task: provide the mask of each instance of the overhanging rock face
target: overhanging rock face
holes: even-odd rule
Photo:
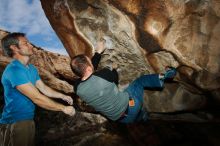
[[[204,106],[207,98],[213,98],[220,101],[220,93],[220,34],[220,2],[216,0],[205,1],[207,0],[194,1],[196,0],[178,1],[173,0],[165,1],[160,0],[158,1],[146,0],[140,1],[126,0],[84,0],[80,1],[74,0],[41,0],[42,6],[49,21],[64,45],[68,53],[72,57],[78,54],[85,53],[91,57],[95,50],[95,43],[102,37],[107,40],[107,49],[101,61],[100,67],[111,66],[113,62],[119,65],[120,85],[121,88],[142,74],[155,73],[159,73],[164,71],[165,66],[172,66],[178,68],[178,73],[174,83],[166,84],[164,91],[145,91],[145,105],[150,111],[165,112],[170,112],[195,109]]]

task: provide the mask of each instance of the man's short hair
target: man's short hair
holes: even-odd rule
[[[71,61],[71,68],[74,73],[78,76],[82,78],[85,72],[86,68],[89,64],[88,60],[87,59],[86,55],[80,54],[82,55],[78,55],[72,58]]]
[[[19,42],[18,38],[21,37],[25,37],[25,34],[24,33],[14,32],[15,33],[10,33],[4,37],[2,38],[1,42],[4,54],[10,57],[13,57],[13,52],[10,47],[11,45],[15,45],[18,46]]]

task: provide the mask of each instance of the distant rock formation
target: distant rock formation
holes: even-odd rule
[[[74,75],[71,70],[70,65],[70,58],[67,56],[62,55],[46,51],[38,47],[34,46],[34,54],[36,54],[32,56],[30,60],[30,63],[34,64],[38,69],[41,77],[45,83],[54,89],[66,93],[73,93],[73,86],[68,83],[67,81],[69,81],[73,80]],[[2,74],[3,71],[5,67],[5,66],[13,59],[6,56],[4,56],[1,46],[0,47],[0,73]],[[0,30],[0,40],[6,35],[10,33],[3,30]]]

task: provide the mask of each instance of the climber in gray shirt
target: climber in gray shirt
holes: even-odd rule
[[[117,121],[123,123],[131,123],[139,121],[145,121],[148,119],[146,109],[145,111],[143,107],[143,92],[145,87],[156,88],[163,88],[164,80],[168,78],[172,78],[175,76],[176,72],[175,68],[169,68],[165,74],[154,74],[144,75],[138,78],[131,83],[124,91],[120,91],[117,86],[118,80],[118,75],[116,69],[111,70],[106,68],[96,71],[99,62],[101,58],[101,54],[105,51],[104,45],[104,41],[100,41],[102,42],[98,42],[96,52],[92,59],[91,59],[84,55],[78,55],[71,59],[71,66],[72,70],[76,75],[80,77],[81,80],[75,81],[74,88],[76,94],[84,101],[91,106],[97,111],[109,119],[113,121]]]

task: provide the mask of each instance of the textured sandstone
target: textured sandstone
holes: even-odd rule
[[[178,68],[178,74],[175,79],[175,83],[166,85],[166,89],[162,91],[146,91],[145,98],[146,106],[149,110],[162,112],[171,111],[178,111],[195,109],[203,106],[206,102],[207,98],[215,98],[219,99],[220,77],[220,53],[219,34],[220,36],[219,15],[220,3],[216,0],[205,1],[186,0],[178,1],[172,0],[168,1],[158,0],[159,1],[147,0],[142,1],[126,0],[86,0],[82,1],[72,0],[53,0],[49,2],[45,0],[41,0],[42,6],[52,26],[64,44],[71,57],[83,52],[90,56],[95,50],[96,42],[102,37],[107,40],[107,50],[103,56],[100,67],[105,66],[111,66],[112,62],[119,65],[120,84],[122,88],[128,83],[140,75],[147,73],[158,73],[164,71],[165,66],[173,66]],[[214,93],[208,97],[204,97],[206,92]]]

